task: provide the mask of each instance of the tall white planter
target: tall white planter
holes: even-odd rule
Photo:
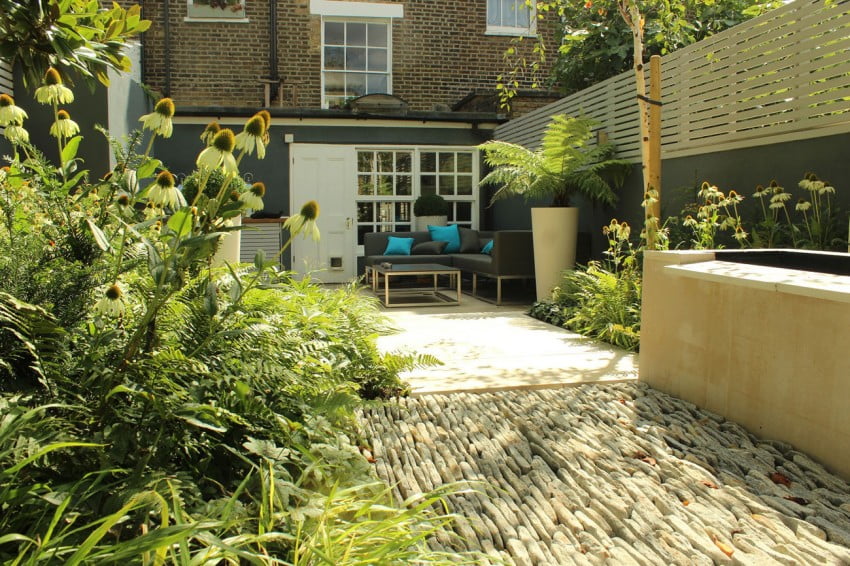
[[[213,258],[213,265],[218,266],[224,265],[227,262],[234,265],[240,262],[241,235],[241,231],[233,231],[222,237],[220,245]],[[232,226],[241,226],[242,222],[241,216],[237,216],[229,220]]]
[[[537,300],[550,299],[552,288],[559,284],[561,279],[561,273],[565,270],[574,268],[575,263],[578,227],[578,208],[572,207],[550,207],[546,208],[532,208],[532,224]]]
[[[415,217],[415,230],[420,231],[426,231],[428,225],[439,226],[447,226],[447,216],[443,216],[419,216]]]

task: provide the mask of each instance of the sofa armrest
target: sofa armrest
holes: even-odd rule
[[[500,275],[518,275],[534,277],[534,258],[532,232],[528,230],[502,230],[494,232],[494,244],[492,253],[494,272]]]

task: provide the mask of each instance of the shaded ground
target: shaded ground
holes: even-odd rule
[[[806,564],[850,564],[850,486],[790,446],[756,439],[735,424],[635,382],[605,385],[585,385],[558,389],[427,395],[402,400],[396,405],[372,409],[362,414],[362,425],[373,446],[378,474],[395,487],[400,500],[450,482],[465,480],[479,483],[480,491],[452,496],[449,503],[461,517],[453,527],[458,537],[442,536],[433,546],[453,550],[477,550],[510,564]]]

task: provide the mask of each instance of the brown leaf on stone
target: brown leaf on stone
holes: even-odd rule
[[[790,496],[785,496],[784,499],[788,500],[803,506],[809,504],[809,501],[803,498],[789,495]]]
[[[725,543],[719,539],[716,535],[712,534],[711,538],[714,543],[727,557],[731,557],[734,554],[735,550],[733,547]]]
[[[690,503],[690,501],[686,499],[682,500],[681,499],[681,503],[684,505],[682,506],[688,506]]]
[[[708,480],[702,480],[699,482],[703,485],[712,489],[720,489],[717,485],[712,482]]]
[[[642,451],[638,451],[633,454],[633,458],[640,460],[652,466],[657,465],[657,461],[652,457]]]
[[[657,461],[653,458],[651,457],[647,457],[641,460],[643,461],[652,466],[653,466],[657,465]]]
[[[792,482],[788,477],[781,473],[777,472],[769,473],[769,477],[772,482],[778,485],[790,486]]]

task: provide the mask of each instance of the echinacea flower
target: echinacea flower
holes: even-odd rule
[[[196,161],[196,165],[200,168],[212,169],[221,166],[226,174],[238,174],[238,167],[235,159],[232,154],[235,144],[235,137],[232,130],[225,128],[218,132],[215,136],[212,144],[200,153]]]
[[[796,205],[795,208],[796,211],[800,211],[804,212],[810,209],[811,207],[811,203],[801,198]]]
[[[121,317],[124,313],[125,308],[122,298],[123,292],[117,283],[110,286],[105,292],[103,297],[95,304],[94,309],[95,314],[102,317],[115,318]]]
[[[150,203],[157,207],[169,207],[173,209],[177,207],[181,207],[186,205],[185,199],[180,191],[175,185],[175,180],[172,174],[167,171],[162,171],[151,186],[148,192],[148,198]]]
[[[235,147],[244,151],[248,154],[252,153],[256,150],[257,156],[260,160],[265,157],[265,140],[267,136],[266,129],[266,122],[262,115],[256,114],[246,122],[243,132],[235,136]]]
[[[261,210],[265,207],[262,199],[266,191],[265,185],[261,182],[256,182],[246,191],[241,194],[238,199],[245,203],[245,207],[255,210]]]
[[[293,239],[297,234],[302,233],[305,239],[309,236],[315,241],[319,241],[320,233],[316,221],[319,215],[319,205],[315,200],[311,200],[303,205],[299,214],[294,215],[287,219],[284,224],[284,228],[288,229]]]
[[[29,143],[29,135],[26,129],[21,126],[12,124],[14,125],[5,126],[4,135],[10,143],[19,145]]]
[[[68,104],[73,102],[74,98],[73,92],[64,85],[60,75],[57,70],[51,67],[46,71],[44,79],[44,85],[38,88],[35,93],[36,99],[39,103],[55,105],[60,104]]]
[[[0,94],[0,126],[7,126],[13,124],[22,125],[24,119],[28,118],[26,111],[15,105],[12,97],[7,94]]]
[[[59,110],[57,114],[57,118],[53,125],[50,126],[49,134],[58,139],[69,139],[78,133],[80,129],[77,123],[71,119],[67,111],[63,110]]]
[[[175,111],[175,107],[171,98],[163,98],[157,102],[152,113],[141,116],[139,121],[143,122],[143,129],[151,130],[156,134],[158,134],[165,138],[171,137],[173,131],[172,118]]]
[[[752,195],[757,198],[761,198],[768,194],[769,191],[764,187],[760,184],[756,185],[755,193]]]
[[[206,127],[200,136],[200,139],[204,142],[206,146],[212,145],[214,137],[221,129],[220,125],[215,121],[211,121]]]

